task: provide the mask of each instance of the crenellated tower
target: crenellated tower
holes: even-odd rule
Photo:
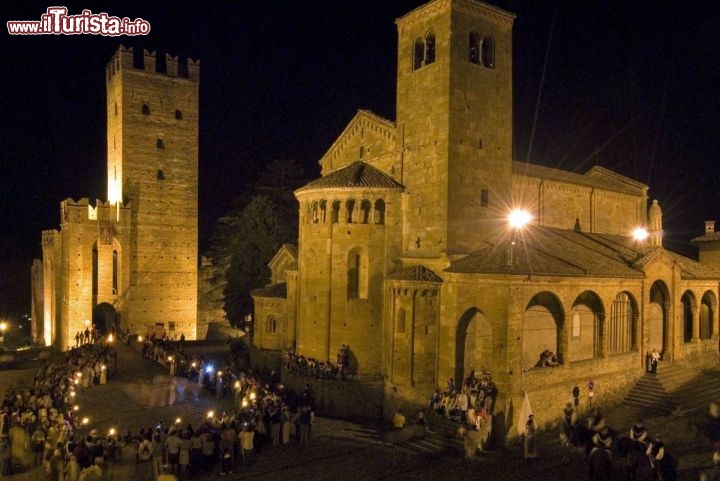
[[[107,66],[106,78],[107,92],[108,200],[112,203],[121,202],[130,207],[132,234],[129,249],[129,272],[130,280],[125,326],[138,331],[156,323],[163,323],[171,336],[183,334],[188,338],[195,338],[197,317],[198,238],[198,169],[199,61],[168,56],[160,57],[146,50],[134,52],[132,48],[120,47]]]
[[[511,200],[512,166],[512,36],[513,14],[484,3],[467,0],[437,0],[422,6],[397,20],[398,37],[397,132],[402,170],[400,182],[407,187],[404,234],[404,250],[407,257],[437,257],[445,253],[469,252],[494,231],[495,221],[505,216]]]

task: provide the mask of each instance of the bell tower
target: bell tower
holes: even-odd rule
[[[129,258],[129,286],[125,299],[120,300],[126,307],[122,324],[140,333],[160,323],[168,334],[195,340],[197,324],[198,230],[198,166],[199,62],[189,59],[185,62],[168,55],[161,57],[147,50],[134,52],[132,48],[120,47],[107,66],[106,78],[107,98],[108,201],[113,205],[120,203],[129,206],[131,212]]]
[[[511,202],[512,162],[512,29],[515,15],[498,8],[475,0],[437,0],[422,6],[397,20],[398,37],[397,131],[402,172],[400,181],[406,188],[403,252],[409,257],[436,257],[448,253],[465,253],[478,247],[483,240],[497,236]]]

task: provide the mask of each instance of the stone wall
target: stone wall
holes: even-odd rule
[[[354,379],[345,381],[335,380],[323,380],[314,378],[298,376],[283,370],[281,376],[282,382],[288,391],[297,395],[301,395],[308,384],[314,400],[315,413],[322,416],[356,419],[380,419],[383,415],[383,382],[372,380],[358,380]]]

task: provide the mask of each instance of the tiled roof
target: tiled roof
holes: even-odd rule
[[[412,266],[395,272],[388,275],[387,278],[391,280],[399,280],[412,281],[429,282],[442,283],[443,279],[430,269],[422,265],[418,265],[416,266]]]
[[[366,188],[403,189],[404,187],[387,174],[376,168],[362,161],[356,161],[351,164],[328,174],[305,185],[296,191],[301,191],[310,189],[327,188]]]
[[[251,291],[251,295],[255,297],[274,298],[287,299],[287,285],[285,281],[280,283],[273,284],[260,288]]]
[[[700,263],[700,262],[694,260],[683,256],[674,252],[666,251],[670,257],[681,265],[681,279],[716,279],[720,278],[720,272]]]
[[[517,175],[522,175],[547,180],[573,184],[591,187],[597,187],[616,192],[626,193],[632,195],[639,195],[647,186],[639,182],[599,166],[595,166],[583,174],[522,162],[513,161],[513,173]]]
[[[692,239],[691,242],[695,243],[702,242],[709,242],[716,241],[720,240],[720,232],[710,232],[700,236]]]
[[[525,229],[516,239],[514,246],[510,249],[510,239],[496,245],[489,247],[453,262],[446,271],[464,273],[485,273],[593,277],[622,277],[639,278],[644,277],[643,271],[635,264],[650,250],[639,245],[630,237],[585,233],[580,231],[532,226]]]

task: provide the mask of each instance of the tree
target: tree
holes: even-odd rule
[[[253,311],[252,299],[249,293],[254,289],[265,286],[269,282],[271,273],[267,264],[284,242],[288,242],[296,237],[296,230],[286,222],[280,209],[269,197],[258,194],[242,212],[238,220],[237,228],[241,234],[232,242],[229,265],[226,274],[227,283],[223,292],[225,298],[223,307],[232,326],[240,325],[245,315]]]

